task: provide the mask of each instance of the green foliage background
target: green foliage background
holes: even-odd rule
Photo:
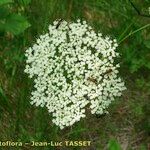
[[[103,150],[107,149],[110,150],[147,150],[150,142],[149,136],[150,134],[150,102],[149,104],[150,96],[150,12],[148,12],[150,5],[150,0],[74,0],[0,0],[0,132],[0,141],[5,141],[9,140],[27,142],[32,141],[44,141],[83,140],[91,140],[93,144],[89,147],[79,147],[59,148],[63,150],[70,149]],[[56,126],[51,123],[51,117],[45,108],[36,108],[30,105],[30,95],[33,85],[32,81],[28,79],[27,75],[23,72],[25,64],[25,60],[24,53],[27,48],[33,44],[38,36],[46,32],[50,23],[54,20],[62,18],[68,21],[73,21],[79,18],[87,21],[96,30],[100,31],[104,34],[117,39],[119,44],[118,50],[121,55],[119,59],[121,63],[120,73],[125,81],[127,88],[122,97],[115,101],[110,107],[110,114],[103,116],[93,116],[89,114],[87,118],[84,119],[72,126],[61,131]],[[56,147],[52,147],[32,148],[28,146],[14,148],[20,150],[41,149],[45,150],[56,149]],[[132,5],[132,2],[140,12],[140,15]],[[7,149],[12,149],[12,147]]]

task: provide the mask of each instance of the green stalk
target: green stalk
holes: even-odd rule
[[[132,21],[129,25],[128,27],[127,25],[127,27],[120,36],[119,35],[118,41],[120,41],[124,35],[129,29],[132,25],[133,23]]]
[[[126,39],[132,35],[150,26],[150,24],[148,24],[134,31],[129,33],[129,34],[119,41],[119,45],[121,43]]]

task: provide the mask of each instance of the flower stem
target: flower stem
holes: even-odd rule
[[[129,27],[128,25],[120,36],[119,35],[118,41],[120,41],[124,35],[129,29],[133,24],[133,23],[132,21],[129,25]]]
[[[146,24],[148,25],[143,26],[140,28],[132,32],[131,32],[126,36],[119,41],[119,45],[121,43],[126,39],[132,35],[150,26],[150,24]]]

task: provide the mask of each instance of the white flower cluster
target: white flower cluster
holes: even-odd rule
[[[122,91],[126,89],[123,82],[118,75],[118,70],[119,64],[114,63],[114,58],[118,56],[116,49],[117,45],[116,40],[112,40],[107,37],[103,38],[101,33],[97,33],[93,30],[91,26],[87,25],[86,21],[80,22],[82,21],[78,20],[74,23],[67,23],[66,21],[58,20],[53,22],[53,25],[50,25],[48,33],[41,35],[33,46],[27,49],[25,54],[27,58],[25,72],[29,74],[29,77],[34,79],[34,86],[35,90],[32,92],[31,103],[37,106],[46,106],[49,112],[52,113],[53,118],[53,122],[62,129],[66,126],[70,126],[85,116],[86,110],[90,108],[92,114],[101,114],[106,113],[106,109],[116,96],[121,96]]]

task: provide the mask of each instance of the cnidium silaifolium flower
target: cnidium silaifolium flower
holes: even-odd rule
[[[108,37],[103,37],[101,33],[97,33],[88,25],[86,21],[67,22],[63,20],[55,20],[52,25],[49,25],[49,29],[47,33],[39,37],[34,45],[26,50],[25,54],[26,58],[26,66],[25,71],[34,81],[34,89],[31,94],[31,104],[35,104],[37,106],[46,107],[53,117],[52,122],[54,123],[62,129],[67,126],[70,126],[79,121],[86,116],[85,111],[86,113],[87,106],[89,106],[92,114],[102,114],[107,112],[107,108],[116,97],[121,96],[122,91],[126,89],[124,83],[121,79],[118,74],[118,69],[120,66],[114,62],[115,58],[119,56],[118,51],[117,53],[116,49],[118,45],[115,39],[111,39]]]

